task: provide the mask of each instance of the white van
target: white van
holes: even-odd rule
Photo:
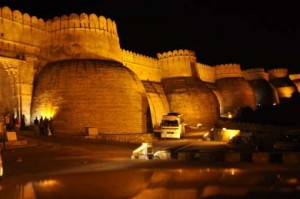
[[[163,115],[162,119],[161,128],[161,138],[175,138],[180,139],[185,133],[185,126],[184,122],[183,117],[181,114],[177,113],[168,113],[167,115]]]

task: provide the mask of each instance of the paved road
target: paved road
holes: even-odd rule
[[[162,160],[130,160],[130,154],[138,145],[106,142],[98,140],[86,140],[81,137],[55,136],[51,137],[37,137],[29,140],[33,146],[15,149],[8,149],[3,152],[4,165],[5,169],[4,177],[0,183],[0,199],[32,199],[57,198],[61,199],[70,198],[75,199],[87,198],[91,199],[98,198],[135,198],[220,198],[224,196],[228,198],[272,198],[297,198],[300,190],[300,174],[298,165],[260,164],[230,163],[206,163],[194,161]],[[167,141],[171,146],[174,141]]]

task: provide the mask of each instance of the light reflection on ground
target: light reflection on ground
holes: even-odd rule
[[[177,168],[175,169],[133,169],[71,174],[54,176],[51,178],[35,180],[30,182],[26,182],[13,187],[2,187],[0,191],[0,199],[47,199],[57,198],[62,199],[69,198],[76,199],[87,198],[91,199],[96,198],[117,198],[147,199],[164,198],[247,198],[290,198],[297,198],[300,193],[300,172],[282,171],[278,172],[270,171],[256,171],[233,168],[220,169],[218,168],[191,168],[189,169]]]

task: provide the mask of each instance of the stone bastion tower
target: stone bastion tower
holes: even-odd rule
[[[239,64],[223,64],[215,66],[216,73],[215,74],[216,81],[215,83],[217,88],[221,94],[220,107],[221,105],[221,114],[225,114],[230,112],[234,116],[238,114],[241,109],[245,107],[249,107],[256,110],[256,101],[254,92],[252,88],[248,82],[244,78]]]
[[[270,83],[274,86],[278,94],[279,100],[281,101],[285,99],[286,98],[290,98],[294,92],[298,92],[297,88],[293,81],[289,78],[288,73],[288,69],[284,68],[275,68],[277,69],[272,69],[268,71],[269,75],[269,79]]]
[[[217,120],[219,116],[219,103],[213,91],[202,81],[198,78],[196,67],[196,57],[194,52],[189,50],[176,50],[158,54],[158,62],[162,72],[162,84],[168,100],[171,112],[178,112],[184,115],[184,119],[188,125],[196,126],[199,122],[205,126],[212,126]]]
[[[108,18],[91,14],[72,14],[68,16],[56,17],[51,20],[45,21],[17,11],[11,11],[8,7],[0,8],[1,60],[2,65],[0,75],[7,77],[0,80],[2,84],[12,85],[2,92],[1,100],[8,97],[8,102],[3,104],[1,112],[11,112],[17,109],[20,115],[25,113],[27,118],[44,117],[54,117],[54,127],[57,132],[70,133],[82,132],[84,127],[97,127],[99,131],[107,134],[114,133],[120,134],[129,133],[145,133],[147,129],[147,110],[149,106],[146,93],[142,83],[136,74],[122,64],[122,52],[115,22]]]
[[[263,107],[268,106],[272,106],[279,103],[279,100],[278,95],[275,88],[269,81],[269,74],[265,72],[266,71],[262,68],[256,68],[252,69],[244,70],[243,73],[244,78],[249,82],[254,91],[257,106]]]

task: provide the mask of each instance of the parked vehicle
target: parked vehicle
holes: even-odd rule
[[[167,115],[163,115],[162,119],[161,128],[161,138],[176,138],[180,139],[185,133],[185,126],[184,122],[183,117],[181,114],[177,113],[168,113]]]
[[[292,130],[282,133],[278,140],[274,143],[273,148],[274,150],[281,151],[300,151],[300,130]]]
[[[158,151],[154,153],[154,157],[153,157],[154,159],[169,160],[171,159],[171,152],[167,150],[160,150],[162,151]]]

